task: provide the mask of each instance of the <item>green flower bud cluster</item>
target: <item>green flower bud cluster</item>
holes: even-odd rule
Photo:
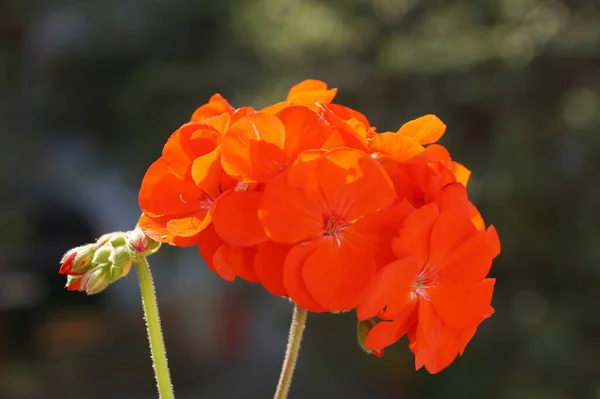
[[[94,243],[76,247],[67,252],[62,258],[59,273],[67,275],[66,288],[71,291],[80,291],[85,292],[89,295],[96,294],[107,288],[110,284],[127,275],[130,271],[133,264],[141,261],[146,257],[156,252],[161,244],[144,235],[141,229],[137,228],[129,232],[118,232],[106,234],[101,237]]]

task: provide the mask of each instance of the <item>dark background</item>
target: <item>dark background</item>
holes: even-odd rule
[[[459,398],[544,399],[600,398],[600,79],[600,2],[593,0],[336,0],[126,0],[68,1],[0,0],[0,399],[59,398],[156,398],[135,274],[93,297],[64,291],[64,278],[56,274],[61,253],[110,231],[132,229],[138,216],[137,191],[146,168],[157,158],[167,137],[216,91],[236,105],[262,106],[283,99],[291,85],[305,78],[319,78],[340,89],[336,101],[364,112],[380,131],[397,129],[404,121],[433,112],[449,125],[442,142],[458,160],[474,171],[469,192],[488,222],[496,225],[504,247],[491,272],[497,279],[494,316],[483,324],[463,356],[438,376],[414,371],[413,359],[403,339],[380,359],[362,353],[355,342],[355,315],[309,315],[307,332],[290,398]],[[225,283],[208,271],[195,250],[165,248],[152,259],[177,398],[272,398],[284,350],[291,305],[246,282]]]

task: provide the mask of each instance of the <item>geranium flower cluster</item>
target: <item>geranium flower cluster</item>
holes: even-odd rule
[[[376,355],[406,334],[418,368],[424,366],[431,374],[442,370],[463,352],[481,322],[494,312],[490,305],[495,280],[486,276],[501,247],[494,227],[486,227],[476,207],[469,201],[466,188],[471,172],[451,158],[447,150],[437,143],[447,128],[435,115],[427,115],[402,125],[398,131],[378,133],[363,114],[347,107],[332,103],[337,91],[318,80],[306,80],[292,87],[286,100],[257,111],[249,107],[234,108],[218,93],[196,110],[190,119],[170,136],[159,159],[150,166],[143,180],[139,196],[142,214],[138,226],[155,241],[183,247],[195,245],[210,268],[228,282],[238,278],[259,283],[273,295],[288,297],[299,306],[313,312],[338,312],[356,309],[359,320],[371,322],[362,345]]]

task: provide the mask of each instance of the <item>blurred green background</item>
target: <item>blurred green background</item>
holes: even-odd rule
[[[396,129],[407,120],[428,113],[436,113],[449,126],[443,141],[455,158],[474,171],[469,192],[488,222],[496,225],[504,248],[491,273],[496,277],[495,315],[484,323],[462,357],[438,376],[416,371],[404,339],[379,359],[363,354],[355,343],[355,315],[310,315],[305,342],[290,398],[465,398],[542,399],[600,398],[600,133],[600,2],[596,0],[216,0],[121,0],[67,1],[1,0],[0,7],[0,399],[61,398],[156,398],[135,276],[130,276],[96,297],[66,292],[56,270],[63,251],[111,231],[132,228],[139,214],[136,194],[145,169],[159,155],[166,138],[216,91],[236,105],[262,106],[283,99],[291,85],[305,78],[319,78],[340,89],[336,101],[364,112],[379,131]],[[283,355],[291,307],[285,300],[271,297],[258,286],[243,282],[225,283],[209,272],[194,249],[165,248],[152,259],[177,398],[271,398]]]

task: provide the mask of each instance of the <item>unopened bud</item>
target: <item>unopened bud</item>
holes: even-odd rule
[[[77,291],[81,289],[81,285],[83,276],[79,275],[78,276],[68,275],[67,278],[66,288],[70,291]]]
[[[122,277],[124,277],[123,270],[123,269],[114,265],[113,264],[110,268],[110,278],[111,282],[113,282],[121,278]]]
[[[109,244],[103,244],[95,253],[92,262],[95,264],[100,264],[109,262],[109,258],[114,248]]]
[[[366,353],[374,355],[378,357],[382,357],[384,350],[382,349],[376,350],[372,350],[368,348],[364,345],[367,335],[376,324],[375,320],[370,319],[362,321],[359,321],[357,325],[357,337],[359,345],[363,351],[367,352]]]
[[[124,233],[115,233],[110,239],[109,241],[111,245],[115,248],[121,247],[127,245],[127,242],[126,237]]]
[[[133,256],[132,252],[128,246],[123,246],[114,249],[111,254],[109,258],[109,262],[115,266],[128,273],[130,269],[133,262]]]
[[[95,248],[93,244],[89,244],[83,246],[77,247],[67,252],[62,258],[59,273],[62,274],[77,275],[84,274],[90,267],[92,258],[94,254]]]
[[[85,292],[89,295],[97,294],[105,289],[110,283],[110,264],[104,264],[87,273],[82,279],[80,290]]]
[[[128,241],[129,245],[136,253],[136,258],[146,257],[154,253],[159,249],[161,244],[147,236],[145,234],[138,226],[132,231],[128,232]]]
[[[61,265],[59,271],[60,274],[67,274],[72,268],[73,263],[75,258],[77,254],[76,252],[70,252],[65,255],[61,261]]]

